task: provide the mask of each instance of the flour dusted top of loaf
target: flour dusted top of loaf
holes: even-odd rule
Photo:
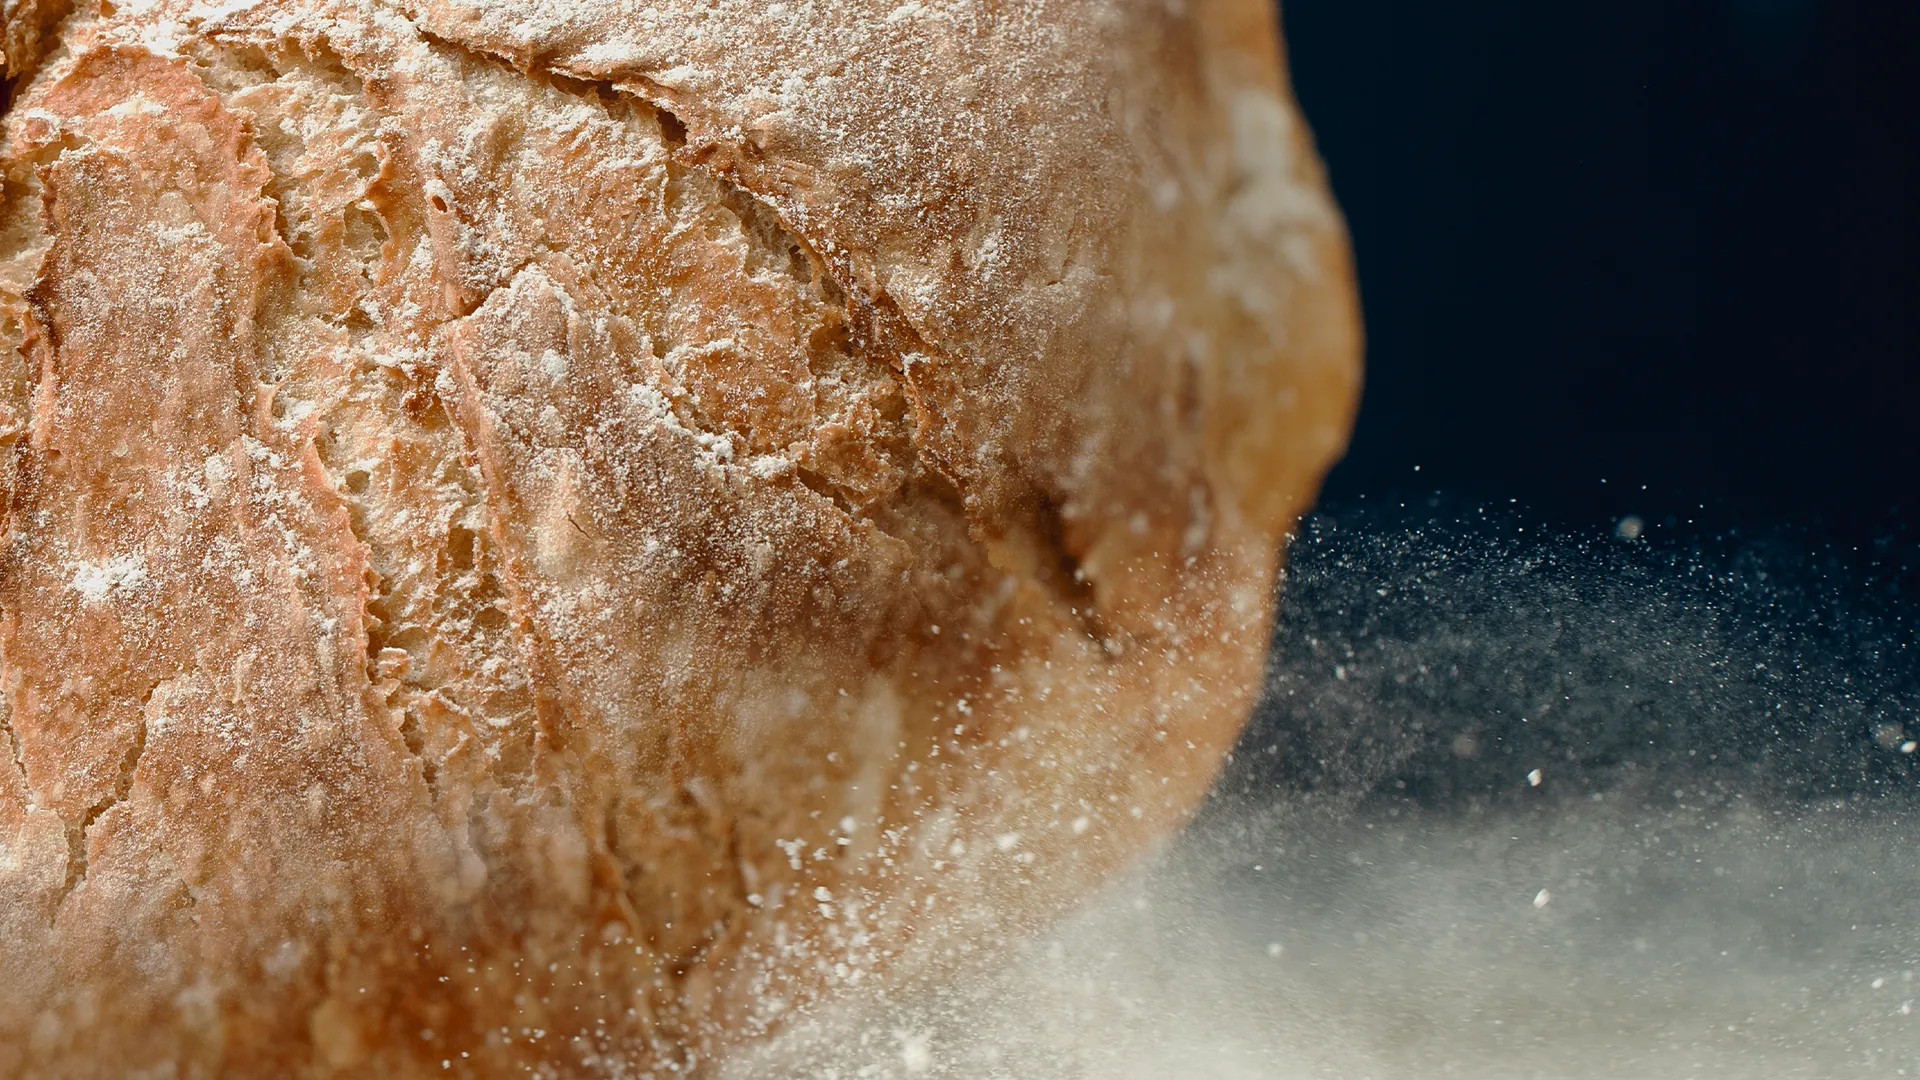
[[[1345,281],[1344,253],[1312,159],[1270,72],[1221,54],[1259,50],[1272,39],[1264,4],[1233,0],[1187,5],[1176,0],[1026,0],[1022,2],[793,2],[421,3],[405,5],[406,29],[387,6],[264,2],[187,7],[183,23],[212,29],[231,22],[351,36],[383,23],[536,71],[591,81],[663,108],[686,142],[675,155],[737,182],[768,203],[849,288],[897,313],[907,337],[906,376],[921,404],[924,448],[995,515],[1006,501],[1033,497],[1008,475],[1020,473],[1071,518],[1103,519],[1109,493],[1135,509],[1136,493],[1106,490],[1139,470],[1114,428],[1164,427],[1160,418],[1116,408],[1196,380],[1203,399],[1302,397],[1288,457],[1316,471],[1337,448],[1352,380],[1343,349],[1304,343],[1297,324],[1289,341],[1261,341],[1265,356],[1205,331],[1224,292],[1259,322],[1293,278]],[[1233,236],[1191,235],[1185,215],[1231,198]],[[1254,510],[1268,528],[1283,527],[1298,500]],[[1089,396],[1109,405],[1098,418],[1083,407]]]
[[[1024,469],[1072,515],[1096,516],[1107,485],[1088,473],[1132,466],[1097,425],[1152,424],[1124,411],[1102,418],[1063,418],[1103,369],[1214,364],[1208,345],[1232,351],[1237,343],[1164,342],[1157,321],[1194,328],[1213,321],[1195,291],[1226,289],[1266,300],[1291,275],[1341,280],[1345,269],[1317,238],[1336,228],[1310,158],[1270,80],[1235,69],[1227,57],[1192,63],[1215,45],[1204,34],[1242,34],[1242,48],[1271,42],[1264,3],[1183,3],[1178,0],[920,0],[531,3],[442,0],[408,7],[425,32],[535,68],[615,83],[670,110],[686,124],[689,156],[729,173],[772,203],[855,287],[895,304],[945,377],[922,387],[936,416],[942,463],[971,480],[1011,465]],[[1244,258],[1197,281],[1169,280],[1182,248],[1216,238],[1169,236],[1164,227],[1226,191],[1237,191],[1238,229],[1270,253],[1288,250],[1292,265]],[[1339,440],[1339,408],[1316,436],[1322,460]]]
[[[891,295],[930,344],[958,344],[984,332],[1008,338],[1036,332],[1019,324],[1051,296],[1053,322],[1070,321],[1100,271],[1100,237],[1136,201],[1143,178],[1123,143],[1126,102],[1109,98],[1130,65],[1142,42],[1176,27],[1152,25],[1156,6],[1073,3],[769,3],[731,0],[720,3],[429,3],[408,8],[425,32],[532,67],[627,85],[675,113],[686,125],[691,155],[733,172],[778,204],[866,290]]]
[[[1338,226],[1312,154],[1272,71],[1270,10],[1258,0],[848,0],[705,0],[353,3],[264,0],[182,3],[131,4],[146,44],[238,26],[353,40],[428,38],[530,71],[583,80],[663,109],[680,159],[737,182],[771,207],[845,285],[899,317],[905,376],[919,408],[921,448],[968,492],[983,523],[1038,497],[1066,516],[1083,555],[1155,490],[1188,485],[1159,462],[1144,490],[1132,448],[1141,429],[1166,429],[1164,396],[1199,397],[1186,421],[1156,436],[1196,443],[1179,472],[1216,473],[1266,529],[1283,530],[1302,500],[1270,493],[1304,489],[1340,446],[1354,388],[1351,312],[1315,313],[1290,293],[1331,294],[1349,278]],[[1238,422],[1239,401],[1282,402],[1281,436]],[[1189,216],[1215,206],[1215,235],[1188,227]],[[1223,303],[1248,326],[1216,327]],[[1186,510],[1154,505],[1149,513],[1190,519]],[[1246,474],[1276,470],[1278,481],[1256,483]]]

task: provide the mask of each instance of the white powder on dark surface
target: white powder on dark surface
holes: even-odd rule
[[[1432,526],[1363,515],[1356,529],[1322,517],[1305,529],[1276,646],[1272,693],[1206,812],[1171,848],[1058,925],[1015,945],[1005,965],[907,995],[884,993],[809,1017],[724,1073],[729,1077],[1172,1078],[1579,1080],[1773,1080],[1920,1076],[1920,801],[1905,744],[1916,730],[1909,619],[1805,550],[1740,543],[1704,555],[1516,536],[1498,521]],[[1414,692],[1422,669],[1444,677]],[[1315,767],[1274,763],[1319,754]],[[1303,725],[1304,709],[1330,726]]]

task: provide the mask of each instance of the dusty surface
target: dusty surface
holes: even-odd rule
[[[1264,654],[1279,543],[1345,436],[1356,380],[1354,319],[1342,235],[1282,86],[1265,4],[1032,3],[194,4],[147,1],[94,8],[8,7],[0,268],[0,715],[12,760],[0,763],[0,1073],[23,1076],[663,1075],[696,1071],[824,993],[950,964],[1077,896],[1186,818],[1246,715]]]
[[[882,1080],[1146,1080],[1198,1076],[1237,1080],[1710,1080],[1847,1080],[1920,1075],[1920,938],[1905,910],[1916,881],[1912,812],[1756,804],[1739,815],[1668,815],[1621,793],[1604,803],[1569,802],[1543,814],[1358,814],[1313,819],[1281,805],[1237,808],[1020,950],[1014,963],[922,995],[840,1003],[728,1063],[726,1076],[862,1076]]]
[[[1316,511],[1292,543],[1266,697],[1200,815],[1161,855],[1112,883],[1080,911],[1013,946],[1014,961],[912,993],[853,994],[813,1011],[726,1065],[725,1076],[869,1077],[873,1080],[1434,1080],[1846,1080],[1920,1075],[1920,931],[1911,899],[1920,889],[1920,688],[1913,597],[1789,533],[1628,541],[1609,523],[1585,535],[1564,533],[1499,507],[1379,507],[1370,498]]]

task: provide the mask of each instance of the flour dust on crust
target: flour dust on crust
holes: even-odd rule
[[[951,970],[1068,903],[1184,821],[1247,712],[1263,659],[1279,543],[1345,435],[1356,376],[1352,302],[1340,228],[1282,87],[1263,4],[1118,2],[508,5],[100,0],[73,10],[9,10],[0,217],[0,735],[0,963],[13,977],[0,1011],[0,1055],[28,1075],[687,1075],[847,988]]]

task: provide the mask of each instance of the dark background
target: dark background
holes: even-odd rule
[[[1329,479],[1325,506],[1433,491],[1516,506],[1536,520],[1582,533],[1632,513],[1669,530],[1795,528],[1824,542],[1914,552],[1920,507],[1920,363],[1916,363],[1914,252],[1920,5],[1908,0],[1620,0],[1594,4],[1515,0],[1284,0],[1293,79],[1354,235],[1369,342],[1367,390],[1351,454]]]
[[[1919,797],[1920,693],[1920,362],[1915,356],[1916,137],[1920,127],[1920,0],[1282,0],[1294,82],[1354,236],[1369,344],[1367,387],[1352,447],[1292,545],[1265,697],[1219,790],[1314,792],[1392,809],[1408,801],[1455,810],[1625,792],[1637,806],[1706,807],[1764,792],[1792,799]],[[1616,539],[1616,523],[1632,514],[1646,525],[1637,543]],[[1554,781],[1536,789],[1526,775],[1538,766]]]

